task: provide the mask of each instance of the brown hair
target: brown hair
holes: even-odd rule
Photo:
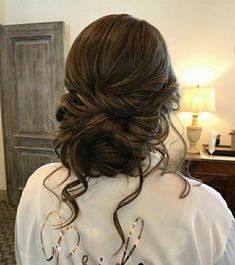
[[[65,85],[68,91],[62,97],[56,116],[59,123],[59,129],[54,142],[57,153],[65,167],[76,176],[77,180],[65,186],[62,192],[62,199],[71,209],[71,217],[65,224],[69,224],[75,220],[79,213],[79,207],[76,199],[87,191],[89,178],[102,176],[113,177],[120,173],[130,176],[139,177],[139,184],[135,191],[121,201],[114,210],[113,220],[124,245],[125,239],[118,217],[118,211],[124,206],[136,198],[141,191],[144,178],[149,172],[149,168],[144,168],[143,163],[148,156],[151,165],[150,152],[158,152],[162,157],[157,166],[166,169],[169,157],[164,141],[168,135],[170,126],[174,126],[170,119],[170,113],[178,108],[179,98],[179,90],[165,42],[159,31],[147,22],[125,14],[119,15],[108,15],[95,21],[85,28],[75,40],[69,53],[67,60],[65,74]],[[185,188],[180,197],[187,195],[188,182],[182,177],[185,183]]]

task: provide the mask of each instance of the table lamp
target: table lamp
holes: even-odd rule
[[[185,112],[192,112],[192,125],[187,127],[187,137],[189,141],[190,145],[188,149],[188,153],[199,153],[200,151],[197,147],[197,142],[200,138],[202,130],[202,127],[198,126],[198,117],[200,112],[211,112],[215,111],[215,89],[212,87],[202,87],[196,86],[198,87],[191,87],[183,88],[181,98],[180,111]]]

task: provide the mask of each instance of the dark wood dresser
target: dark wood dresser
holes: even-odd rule
[[[194,177],[200,179],[205,183],[209,185],[221,193],[221,194],[226,201],[234,216],[235,216],[235,161],[213,159],[213,157],[210,159],[202,159],[200,154],[188,154],[186,158],[185,164],[184,164],[190,174]]]

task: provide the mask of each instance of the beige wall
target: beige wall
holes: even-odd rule
[[[5,190],[6,188],[6,183],[5,172],[4,167],[5,169],[4,162],[3,148],[2,135],[2,125],[1,114],[0,117],[0,190]],[[4,0],[0,0],[0,24],[4,24],[5,16],[5,2]]]
[[[4,24],[5,16],[5,0],[0,0],[0,24]]]
[[[216,112],[213,114],[202,115],[200,119],[200,124],[204,127],[201,139],[201,143],[206,143],[208,140],[208,134],[209,130],[214,129],[222,134],[222,144],[229,144],[230,140],[228,134],[229,130],[235,127],[235,60],[234,56],[235,34],[235,0],[199,0],[133,0],[5,0],[5,24],[11,24],[35,22],[56,21],[61,20],[66,22],[66,41],[68,48],[76,36],[86,25],[95,19],[103,15],[111,13],[129,13],[140,18],[144,18],[157,27],[162,33],[167,41],[177,75],[181,86],[190,86],[198,84],[216,87]],[[190,116],[182,114],[180,117],[185,125],[190,124]],[[189,70],[193,72],[195,81],[187,80]],[[4,174],[0,173],[0,190],[4,182],[3,178]],[[202,71],[208,75],[200,77]]]

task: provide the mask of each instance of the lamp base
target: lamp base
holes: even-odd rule
[[[197,142],[200,138],[202,130],[202,127],[194,126],[188,126],[187,129],[187,135],[190,145],[187,151],[187,152],[192,154],[196,154],[200,153],[200,151],[197,147]]]
[[[187,153],[192,154],[199,154],[200,153],[200,149],[198,148],[197,148],[196,144],[194,144],[190,143],[190,147],[187,149]]]

